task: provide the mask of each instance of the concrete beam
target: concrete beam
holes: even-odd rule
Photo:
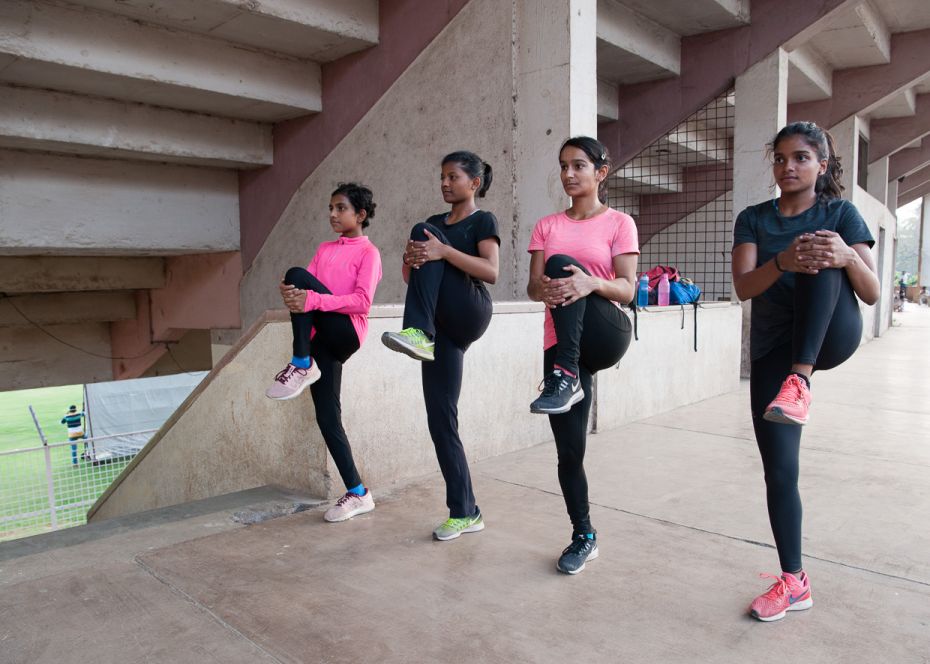
[[[851,0],[754,0],[752,4],[752,21],[749,25],[724,31],[696,35],[682,39],[682,76],[667,80],[619,87],[620,119],[616,122],[602,124],[597,134],[607,145],[618,164],[623,164],[675,126],[684,118],[694,113],[731,86],[734,78],[765,58],[787,41],[837,10],[851,4]]]
[[[925,184],[914,188],[904,192],[899,192],[897,199],[897,207],[899,208],[926,196],[930,196],[930,183]]]
[[[880,159],[904,148],[909,144],[926,136],[930,135],[930,94],[917,95],[916,106],[916,113],[912,116],[871,121],[870,126],[870,159]]]
[[[619,116],[618,93],[617,86],[604,80],[599,79],[597,82],[597,106],[598,122],[603,122],[617,120]]]
[[[71,153],[236,168],[252,168],[271,164],[273,143],[270,125],[222,118],[143,105],[30,88],[0,86],[0,97],[5,101],[0,107],[0,147]]]
[[[46,256],[6,257],[0,256],[0,293],[39,293],[85,291],[129,290],[159,288],[166,284],[164,259],[155,257],[122,258],[110,257],[56,257]]]
[[[0,53],[17,58],[0,72],[1,80],[19,85],[62,90],[224,116],[272,122],[321,111],[321,75],[319,65],[242,48],[219,40],[162,28],[93,10],[51,4],[43,1],[7,0],[0,4]]]
[[[927,76],[930,59],[930,28],[891,35],[891,62],[887,64],[838,70],[833,73],[833,95],[829,100],[791,104],[788,110],[788,121],[806,120],[817,122],[820,126],[833,127],[852,115],[869,113],[903,90],[912,86]]]
[[[909,192],[922,187],[930,183],[930,164],[913,173],[905,177],[899,184],[899,196],[908,194]]]
[[[890,59],[890,33],[881,15],[867,2],[860,2],[833,16],[812,41],[831,66],[838,69],[869,66],[888,63]]]
[[[908,88],[889,98],[885,103],[872,111],[869,116],[872,120],[906,116],[913,115],[916,111],[916,93],[915,88]]]
[[[33,327],[0,327],[0,391],[15,390],[113,380],[111,362],[107,357],[111,354],[108,323],[86,323],[44,326],[45,333]],[[66,345],[59,340],[66,342],[72,346]]]
[[[240,0],[160,0],[156,3],[149,0],[80,0],[80,4],[140,20],[194,33],[209,35],[232,42],[321,62],[333,60],[378,43],[378,0],[314,0],[310,2],[287,0],[263,0],[259,2],[244,2]]]
[[[0,254],[12,255],[55,254],[65,255],[88,254],[98,255],[181,254],[239,250],[238,197],[238,176],[236,172],[187,166],[73,157],[0,150],[0,206],[4,210],[0,222]]]
[[[829,98],[832,94],[832,77],[833,69],[822,57],[819,53],[807,44],[789,53],[788,100],[792,102],[810,101]]]
[[[151,328],[155,339],[174,338],[190,329],[219,329],[238,328],[241,324],[239,313],[239,285],[242,275],[241,255],[237,252],[170,257],[166,263],[166,282],[164,288],[154,289],[150,292],[151,308]]]
[[[927,165],[930,161],[930,141],[924,141],[920,147],[902,149],[889,157],[889,165],[888,180],[895,179],[906,176]]]
[[[727,29],[748,24],[750,20],[750,0],[664,0],[658,3],[651,0],[623,0],[623,5],[680,35],[685,36]]]
[[[597,0],[597,26],[596,31],[598,43],[597,64],[598,76],[613,83],[628,84],[674,76],[680,73],[681,48],[679,35],[614,0]]]
[[[127,291],[115,292],[100,292],[55,293],[32,295],[10,296],[0,299],[0,327],[19,326],[29,326],[27,319],[43,325],[91,322],[107,322],[132,319],[136,314],[132,293]]]

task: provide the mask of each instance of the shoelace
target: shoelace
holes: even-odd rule
[[[275,381],[285,385],[299,368],[291,364],[288,364],[285,368],[276,375]]]
[[[469,526],[470,518],[453,518],[451,517],[442,525],[448,528],[452,528],[459,529]]]
[[[419,344],[423,344],[428,341],[425,334],[420,330],[416,328],[406,328],[399,333],[400,334],[407,337],[412,343]]]
[[[772,586],[761,596],[768,600],[776,600],[781,598],[788,594],[788,587],[787,583],[783,577],[764,573],[759,575],[761,579],[767,578],[776,579]]]
[[[579,554],[587,547],[588,543],[592,543],[595,541],[585,538],[574,538],[570,545],[563,551],[563,555],[568,553]]]
[[[553,371],[542,380],[541,387],[542,396],[553,396],[567,387],[569,383],[565,375],[558,371]]]
[[[787,394],[779,394],[780,400],[795,403],[799,403],[803,401],[802,380],[796,376],[792,375],[787,378],[785,382],[785,386],[790,386],[791,390],[790,391],[784,390]]]
[[[347,493],[337,500],[336,505],[340,507],[344,505],[348,502],[354,497],[360,497],[351,492],[347,492]]]

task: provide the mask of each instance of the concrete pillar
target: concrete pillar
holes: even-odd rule
[[[514,30],[515,99],[514,160],[519,166],[514,176],[514,212],[518,247],[526,247],[535,221],[540,217],[566,207],[569,202],[562,189],[559,177],[558,150],[564,140],[573,135],[597,136],[597,109],[596,48],[597,14],[596,0],[517,0]],[[527,275],[529,256],[521,250],[515,258],[516,274]],[[518,283],[515,290],[522,294],[522,283]]]
[[[897,214],[898,203],[899,181],[896,179],[891,179],[887,185],[887,205],[893,214]]]
[[[767,156],[768,144],[787,121],[787,94],[788,60],[787,53],[779,48],[736,78],[735,89],[735,104],[733,208],[734,218],[746,207],[763,201],[777,195],[771,171],[771,163]],[[749,323],[751,303],[747,301],[743,305],[742,376],[748,376],[749,366]]]
[[[840,160],[843,170],[843,175],[840,182],[844,188],[843,198],[852,201],[857,179],[859,134],[864,132],[863,123],[859,116],[853,115],[831,128],[830,132],[833,136],[837,155]]]
[[[918,272],[919,274],[918,285],[930,287],[930,194],[923,196],[921,207],[920,246],[918,262]]]
[[[893,211],[896,206],[896,201],[890,201],[887,197],[888,192],[889,166],[890,159],[885,157],[869,165],[868,169],[868,193],[870,194]]]

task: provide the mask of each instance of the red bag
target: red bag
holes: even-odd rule
[[[651,291],[656,288],[663,274],[667,274],[669,283],[679,281],[680,275],[676,267],[668,266],[663,266],[659,265],[654,267],[647,271],[638,275],[646,274],[649,280],[649,287]]]

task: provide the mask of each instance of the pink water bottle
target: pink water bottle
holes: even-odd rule
[[[670,288],[667,274],[662,274],[657,289],[657,302],[659,306],[669,306],[669,292]]]

